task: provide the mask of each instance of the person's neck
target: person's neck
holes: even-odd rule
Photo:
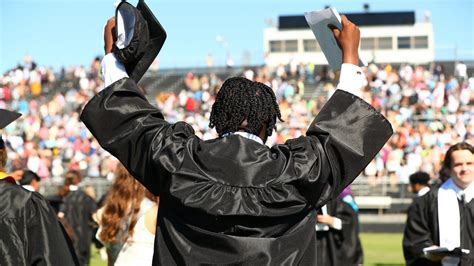
[[[464,190],[468,188],[469,186],[473,184],[473,182],[466,184],[467,183],[462,183],[458,182],[455,178],[452,178],[454,185],[456,185],[459,189]]]
[[[235,131],[237,132],[232,132],[224,134],[223,136],[234,135],[239,135],[248,139],[254,140],[255,141],[261,144],[264,144],[264,142],[261,137],[258,136],[254,134],[244,131]]]

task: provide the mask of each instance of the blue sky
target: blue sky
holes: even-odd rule
[[[276,22],[279,15],[297,15],[309,11],[322,9],[326,5],[336,7],[340,13],[363,12],[363,3],[370,3],[370,11],[416,11],[417,19],[421,19],[426,11],[430,11],[435,33],[436,59],[454,59],[456,46],[458,58],[474,60],[474,0],[427,0],[421,1],[409,0],[333,0],[319,1],[297,0],[173,0],[145,0],[168,32],[168,38],[159,56],[160,67],[186,67],[205,66],[207,54],[212,54],[216,65],[223,65],[228,51],[238,65],[244,53],[250,53],[252,64],[263,63],[263,30],[266,26],[265,19],[271,19]],[[0,0],[0,73],[23,61],[24,54],[31,54],[39,65],[52,66],[56,69],[64,65],[83,65],[88,66],[94,57],[103,53],[102,31],[107,18],[114,15],[114,0]],[[215,40],[218,35],[222,36],[227,44],[227,48]],[[136,4],[138,0],[132,0],[131,3]]]

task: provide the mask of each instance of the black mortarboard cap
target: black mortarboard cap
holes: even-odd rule
[[[139,0],[136,8],[124,0],[117,6],[116,13],[116,31],[118,28],[119,19],[122,19],[125,36],[124,47],[120,48],[113,44],[113,52],[119,61],[123,63],[130,78],[137,82],[141,79],[160,51],[165,41],[167,36],[165,31],[143,0]]]
[[[3,109],[0,108],[0,129],[2,129],[4,128],[11,123],[21,116],[21,114],[16,112]]]
[[[21,114],[19,113],[0,108],[0,129],[2,129],[4,128],[11,123],[21,116]],[[0,134],[0,148],[4,148],[5,145]]]
[[[420,171],[414,173],[409,176],[410,183],[413,184],[419,183],[420,184],[428,184],[430,179],[430,175],[429,174],[425,172]]]

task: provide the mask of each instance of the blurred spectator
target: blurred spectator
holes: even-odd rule
[[[317,265],[327,266],[336,265],[350,265],[354,266],[363,264],[363,255],[362,246],[359,237],[359,231],[358,214],[351,206],[340,197],[330,201],[319,210],[317,217],[316,232],[318,261]]]
[[[459,82],[467,80],[467,67],[465,63],[461,61],[457,63],[455,67],[455,75]]]
[[[409,177],[411,189],[411,191],[417,195],[417,197],[420,197],[424,195],[429,192],[430,188],[429,185],[430,175],[424,172],[417,172],[415,173],[410,175]]]
[[[154,251],[154,244],[158,206],[158,201],[157,197],[153,195],[128,172],[122,164],[116,169],[115,179],[107,195],[105,205],[96,212],[94,218],[99,225],[99,229],[96,236],[106,247],[108,259],[108,265],[130,265],[130,263],[141,265],[151,265]]]
[[[363,172],[371,187],[378,187],[385,182],[383,177],[389,177],[390,193],[405,192],[404,186],[408,185],[408,176],[418,171],[437,173],[441,167],[442,156],[450,145],[462,141],[468,141],[474,139],[474,77],[468,78],[464,63],[460,62],[450,74],[443,65],[432,63],[429,67],[406,64],[398,66],[387,64],[370,64],[366,70],[367,84],[362,97],[369,101],[389,119],[396,133],[391,140]],[[93,58],[89,68],[81,66],[66,67],[55,73],[52,69],[37,65],[31,56],[26,56],[24,64],[8,71],[0,77],[0,106],[19,111],[25,115],[5,131],[5,138],[12,148],[9,152],[9,169],[13,176],[21,176],[15,170],[27,168],[37,173],[42,180],[60,180],[68,170],[77,170],[86,177],[112,179],[117,161],[103,150],[79,120],[79,112],[87,100],[103,86],[99,73],[100,58]],[[240,74],[247,77],[271,86],[277,96],[284,122],[278,124],[278,133],[271,136],[267,143],[271,145],[305,134],[305,125],[316,115],[325,101],[335,90],[335,73],[326,67],[315,66],[312,62],[300,64],[293,60],[272,70],[266,66],[242,69]],[[170,88],[176,88],[176,83],[167,87],[147,88],[152,96],[156,92],[155,102],[170,122],[186,119],[193,127],[197,135],[204,139],[216,138],[215,131],[209,130],[208,119],[215,96],[225,77],[213,72],[215,68],[206,68],[206,72],[194,73],[190,71],[177,81],[184,83],[183,89],[175,94]],[[228,73],[240,73],[234,66]],[[432,179],[439,178],[433,173]]]
[[[40,187],[40,183],[41,179],[40,178],[37,174],[30,170],[24,170],[23,173],[20,183],[22,186],[24,188],[30,191],[34,192],[38,192]]]
[[[78,186],[82,179],[80,173],[77,171],[71,170],[66,173],[66,182],[69,183],[69,192],[64,196],[58,217],[63,218],[72,229],[76,237],[73,243],[80,265],[88,265],[90,257],[90,250],[93,236],[92,231],[93,231],[92,224],[92,214],[96,211],[97,207],[96,202],[84,192]]]

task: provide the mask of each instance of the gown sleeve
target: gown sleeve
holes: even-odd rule
[[[43,198],[35,193],[33,193],[29,203],[26,215],[27,222],[28,252],[29,254],[28,259],[30,265],[78,265],[78,263],[72,244],[58,220],[57,220],[55,212]]]
[[[317,167],[313,167],[305,177],[299,181],[298,188],[303,195],[308,199],[309,203],[319,208],[331,199],[336,197],[344,188],[352,182],[376,155],[393,133],[391,126],[384,116],[377,111],[369,104],[360,98],[348,92],[341,90],[337,90],[327,102],[308,128],[306,137],[311,144],[311,151],[318,158]]]
[[[160,190],[169,179],[171,173],[177,170],[183,161],[185,148],[187,139],[194,135],[194,131],[191,126],[183,122],[172,124],[165,121],[161,112],[148,102],[132,79],[124,78],[115,82],[103,90],[88,102],[81,115],[81,119],[98,141],[103,148],[118,158],[132,175],[156,195],[160,195]]]

